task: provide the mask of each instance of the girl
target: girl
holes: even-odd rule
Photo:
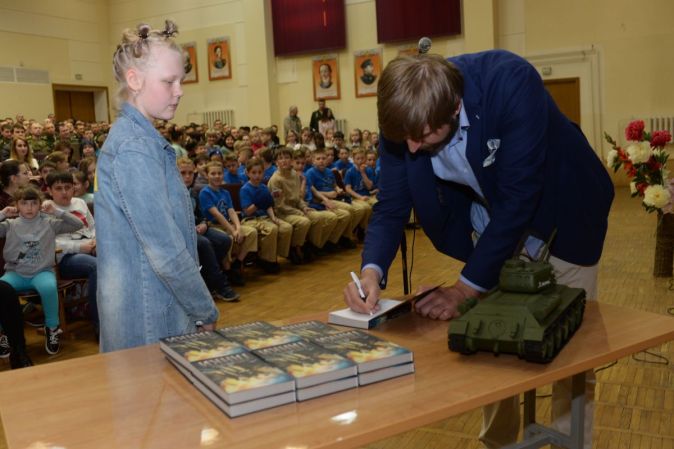
[[[12,140],[10,155],[10,159],[18,161],[27,163],[29,167],[33,173],[37,173],[39,168],[37,160],[33,156],[32,151],[26,139],[17,137]]]
[[[174,22],[167,21],[163,30],[153,30],[143,23],[134,30],[126,30],[114,54],[113,65],[115,78],[118,83],[119,116],[111,129],[99,156],[95,202],[97,225],[98,289],[101,351],[105,352],[153,343],[164,337],[202,330],[213,330],[218,317],[218,311],[199,272],[193,211],[191,200],[178,172],[175,151],[153,126],[153,120],[172,120],[183,93],[181,86],[184,76],[182,51],[172,38],[178,32]]]
[[[88,205],[93,204],[94,200],[94,194],[89,192],[90,183],[88,178],[86,174],[78,170],[73,173],[73,182],[74,196],[83,199]]]
[[[45,349],[50,354],[57,354],[60,349],[60,335],[62,331],[59,326],[57,281],[53,269],[55,262],[55,238],[57,234],[74,232],[82,227],[82,222],[72,214],[58,210],[52,201],[46,201],[41,205],[42,195],[34,186],[27,186],[18,189],[14,196],[16,207],[7,207],[0,212],[0,237],[6,238],[3,254],[5,261],[5,273],[0,279],[11,285],[17,291],[36,289],[41,297],[45,321]],[[7,220],[7,218],[16,216],[17,210],[19,218]]]
[[[27,185],[30,179],[31,172],[26,163],[21,162],[14,160],[7,160],[0,165],[0,182],[2,190],[0,192],[0,209],[4,209],[6,207],[14,204],[14,195],[19,188]]]

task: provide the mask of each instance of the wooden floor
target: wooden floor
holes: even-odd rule
[[[635,358],[622,359],[614,366],[599,372],[595,415],[594,448],[674,449],[674,369],[672,364],[664,365],[658,357],[642,353]],[[669,279],[656,279],[651,276],[656,216],[643,211],[637,200],[630,199],[627,191],[619,188],[610,218],[609,231],[599,273],[599,300],[616,305],[663,314],[674,305],[674,287]],[[255,320],[276,320],[311,312],[326,311],[342,307],[341,290],[349,279],[348,272],[360,266],[359,250],[350,250],[320,260],[310,266],[297,267],[284,263],[281,276],[260,275],[255,269],[251,271],[248,286],[239,289],[243,299],[240,303],[218,304],[221,314],[219,326]],[[479,448],[477,437],[481,422],[480,410],[472,412],[369,445],[371,449],[454,448]],[[414,290],[418,285],[456,280],[462,265],[437,253],[422,232],[417,231],[414,252],[413,276]],[[50,363],[97,353],[97,348],[92,335],[83,331],[75,339],[64,341],[62,352],[55,356],[47,356],[43,348],[43,339],[27,328],[30,354],[36,363]],[[402,295],[401,264],[397,260],[391,270],[387,296]],[[537,411],[540,421],[546,422],[550,406],[549,399],[541,398]],[[652,349],[669,360],[674,357],[674,342]],[[0,449],[7,448],[0,428]],[[1,360],[0,371],[8,369],[8,361]],[[413,241],[412,232],[408,230],[408,245]],[[544,395],[549,392],[544,388],[539,394]]]

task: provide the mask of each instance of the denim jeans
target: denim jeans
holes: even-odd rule
[[[227,255],[232,243],[231,237],[223,232],[209,228],[204,235],[197,235],[197,247],[198,255],[201,266],[201,274],[209,290],[214,291],[221,292],[224,287],[228,286],[228,282],[226,276],[222,271],[221,262]]]
[[[63,279],[77,279],[86,278],[88,281],[87,291],[89,308],[89,318],[97,327],[99,322],[97,301],[96,297],[97,283],[97,258],[89,254],[76,253],[78,254],[65,254],[59,263],[60,274]]]

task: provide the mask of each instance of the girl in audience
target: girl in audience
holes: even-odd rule
[[[349,136],[349,144],[347,145],[349,148],[353,148],[360,147],[361,145],[362,137],[362,133],[360,129],[358,128],[354,128],[351,132]]]
[[[134,30],[126,30],[114,54],[113,65],[115,78],[119,85],[120,112],[100,153],[95,200],[97,227],[98,293],[101,350],[105,352],[157,342],[160,338],[203,330],[213,330],[218,317],[218,311],[200,274],[191,200],[177,170],[175,152],[153,126],[153,120],[172,120],[183,93],[182,86],[184,71],[182,51],[173,39],[178,29],[173,22],[167,20],[163,30],[153,30],[143,23]]]
[[[94,183],[96,171],[96,159],[93,157],[86,157],[79,161],[78,170],[83,173],[87,175],[88,184],[87,193],[94,194]]]
[[[14,204],[14,195],[19,188],[25,186],[29,183],[31,172],[26,163],[15,161],[17,160],[8,160],[0,164],[0,182],[2,190],[0,192],[0,209],[4,209],[6,207]]]
[[[53,266],[55,262],[55,238],[57,234],[73,232],[83,226],[82,222],[69,212],[59,211],[51,200],[42,203],[42,195],[36,187],[26,186],[18,189],[14,196],[16,207],[7,207],[0,212],[0,237],[6,238],[3,254],[5,261],[5,273],[0,279],[8,283],[18,291],[34,289],[40,294],[45,318],[45,349],[50,354],[57,354],[60,349],[60,336],[61,332],[58,309],[58,296],[56,279]],[[9,220],[7,218],[14,217],[18,214],[17,218]]]
[[[289,147],[293,147],[297,144],[299,143],[299,137],[295,131],[293,130],[289,130],[286,136],[285,143],[285,145]]]
[[[14,138],[12,142],[10,153],[10,160],[15,160],[22,163],[26,163],[33,173],[37,173],[39,167],[37,160],[33,156],[32,151],[29,144],[27,140],[23,138]]]
[[[45,158],[53,160],[54,153],[61,155],[65,158],[65,162],[68,166],[58,165],[59,163],[63,164],[63,161],[56,162],[57,164],[58,171],[64,171],[69,169],[71,165],[73,150],[72,146],[66,142],[61,141],[57,142],[52,151],[52,153]]]
[[[88,191],[90,185],[89,180],[86,174],[78,170],[73,173],[73,184],[74,196],[83,200],[87,203],[87,205],[93,204],[94,200],[94,194]]]

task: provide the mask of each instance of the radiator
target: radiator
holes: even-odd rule
[[[650,127],[649,128],[650,132],[662,130],[670,131],[670,134],[674,135],[674,117],[660,116],[662,117],[651,117],[644,120],[646,125]]]
[[[345,134],[345,136],[348,135],[347,124],[347,120],[345,119],[340,119],[336,120],[336,130],[341,132]]]
[[[234,125],[234,110],[228,109],[229,110],[208,111],[200,113],[201,115],[201,122],[209,124],[209,128],[212,128],[214,122],[219,119],[225,125]]]

